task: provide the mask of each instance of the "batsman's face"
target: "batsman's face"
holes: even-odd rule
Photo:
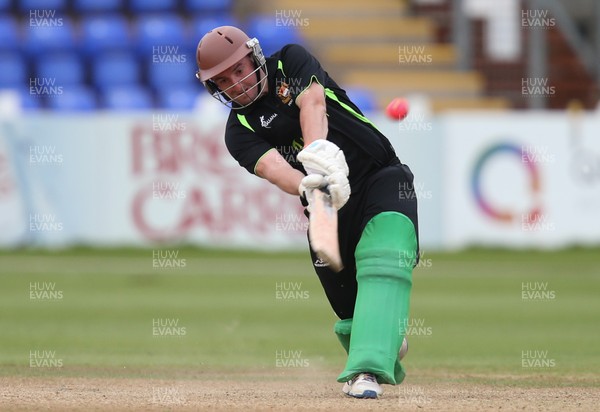
[[[258,73],[250,56],[245,56],[242,60],[215,76],[212,80],[220,90],[228,96],[231,100],[240,105],[246,105],[253,101],[261,90],[258,84]]]

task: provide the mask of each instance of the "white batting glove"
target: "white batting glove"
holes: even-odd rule
[[[313,190],[319,188],[323,188],[327,186],[327,182],[324,176],[319,174],[309,174],[302,179],[299,185],[298,189],[300,196],[304,196],[308,204],[306,207],[309,213],[311,212],[310,202],[311,194]]]
[[[348,177],[349,171],[343,151],[335,144],[325,139],[318,139],[298,153],[297,158],[303,165],[308,174],[316,173],[327,176],[335,172],[342,171]]]
[[[339,210],[345,205],[349,198],[351,191],[348,179],[349,169],[343,152],[338,146],[331,142],[323,139],[320,139],[315,141],[298,153],[297,158],[303,165],[308,175],[302,181],[305,187],[320,187],[327,186],[330,194],[333,206]],[[317,181],[317,178],[306,179],[313,175],[320,175],[324,177],[325,185],[323,185],[323,181]]]
[[[318,188],[322,188],[326,187],[328,183],[327,183],[326,179],[323,175],[317,174],[309,174],[302,179],[299,186],[299,191],[300,195],[304,194],[308,194],[309,191]]]
[[[338,210],[342,208],[346,204],[349,199],[351,192],[349,181],[347,175],[341,172],[336,172],[326,177],[327,183],[327,187],[329,191],[331,197],[332,205]]]

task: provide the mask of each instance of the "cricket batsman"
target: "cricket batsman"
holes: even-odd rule
[[[319,61],[301,46],[290,44],[266,59],[257,39],[248,37],[242,30],[231,26],[223,26],[206,33],[197,46],[198,78],[212,95],[231,109],[226,127],[225,142],[229,151],[241,166],[287,193],[299,196],[310,213],[305,194],[317,188],[327,191],[338,214],[338,237],[344,269],[337,274],[311,250],[312,263],[332,307],[340,320],[335,323],[334,331],[348,355],[346,365],[337,380],[344,383],[343,392],[355,398],[376,398],[383,393],[380,384],[400,384],[406,375],[400,361],[408,315],[413,270],[418,258],[417,202],[413,189],[413,175],[408,167],[400,162],[390,142],[360,110],[320,65]]]

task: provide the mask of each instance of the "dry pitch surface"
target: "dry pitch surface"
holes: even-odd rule
[[[260,375],[245,373],[226,375],[198,375],[182,379],[51,377],[0,377],[1,394],[0,410],[145,410],[222,410],[281,411],[322,410],[333,411],[356,410],[415,411],[479,411],[486,410],[517,411],[595,411],[600,404],[600,389],[594,384],[581,386],[582,380],[570,381],[568,377],[544,387],[519,387],[528,380],[526,376],[485,376],[487,382],[499,379],[497,383],[471,383],[478,380],[476,376],[451,377],[434,375],[415,377],[416,383],[410,380],[399,386],[384,386],[385,394],[379,400],[356,400],[341,394],[341,385],[333,381],[336,373],[323,371],[317,374]]]

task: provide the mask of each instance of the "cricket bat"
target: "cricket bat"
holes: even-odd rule
[[[310,211],[309,226],[309,237],[312,248],[320,259],[329,264],[331,269],[337,272],[341,271],[343,267],[340,254],[338,238],[338,221],[337,210],[332,205],[330,195],[319,189],[312,189],[309,194]]]

